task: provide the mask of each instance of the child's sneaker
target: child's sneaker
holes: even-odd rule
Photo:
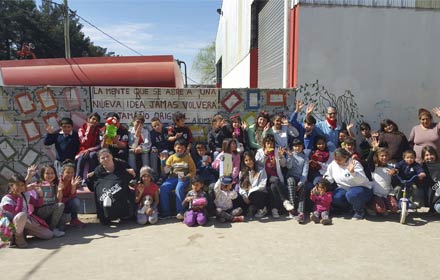
[[[236,208],[231,212],[232,216],[238,216],[243,212],[241,207],[237,207],[239,208]]]
[[[289,200],[285,200],[283,203],[284,208],[288,211],[292,211],[294,208],[294,207],[290,202]]]
[[[369,216],[377,216],[377,214],[376,210],[370,209],[371,208],[366,208],[366,211]]]
[[[60,230],[56,228],[53,230],[53,235],[56,237],[61,237],[65,235],[65,232]]]
[[[304,224],[305,222],[305,220],[304,213],[300,212],[297,217],[297,220],[299,224]]]
[[[365,213],[362,209],[361,211],[355,211],[354,216],[353,214],[353,219],[358,220],[360,220],[364,219]]]
[[[317,224],[318,222],[319,224],[320,220],[319,216],[318,216],[313,212],[311,213],[310,214],[310,220]],[[318,215],[320,214],[318,213],[317,213]]]
[[[14,240],[14,242],[10,244],[14,244],[13,243],[19,248],[26,248],[28,245],[27,241],[26,243],[26,239],[24,235],[25,234],[20,234],[22,235],[15,235]]]
[[[183,221],[184,219],[184,215],[182,213],[178,213],[176,216],[176,219],[180,220],[178,221]]]
[[[289,219],[294,219],[295,218],[294,211],[289,211],[289,215],[286,217]]]
[[[251,218],[255,215],[256,211],[256,209],[254,205],[250,205],[248,209],[247,217],[250,218]]]
[[[79,228],[82,228],[86,225],[78,219],[76,219],[78,218],[74,219],[70,221],[70,225],[71,225],[75,226]]]
[[[272,211],[272,217],[275,218],[280,218],[280,216],[278,212],[278,209],[274,208],[270,211]]]
[[[331,225],[332,223],[331,219],[327,218],[322,218],[320,222],[322,225]]]
[[[263,208],[258,210],[256,214],[255,213],[255,218],[263,218],[267,213],[267,208],[265,207]]]
[[[244,222],[244,216],[235,216],[232,218],[232,222],[235,222],[233,223],[238,222]]]

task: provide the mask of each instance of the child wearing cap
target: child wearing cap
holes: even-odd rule
[[[298,212],[297,221],[301,224],[305,222],[304,209],[304,203],[305,199],[306,187],[309,165],[308,160],[308,156],[304,152],[304,144],[302,140],[298,139],[294,139],[292,145],[292,152],[288,151],[287,162],[287,186],[289,201],[291,205],[294,205],[294,209],[297,209]],[[294,214],[294,210],[289,211],[289,217],[293,218]]]
[[[196,173],[196,168],[193,160],[187,151],[186,145],[183,139],[177,139],[174,145],[174,149],[176,152],[167,159],[162,167],[163,174],[170,174],[160,188],[160,194],[159,192],[161,212],[160,213],[163,218],[171,215],[171,211],[169,197],[169,193],[173,190],[175,190],[176,198],[176,207],[177,213],[176,218],[183,221],[183,208],[182,203],[185,197],[185,191],[189,185],[190,179],[194,177]]]
[[[48,146],[55,145],[56,153],[56,159],[54,163],[57,173],[59,173],[61,169],[61,163],[68,159],[74,161],[75,157],[79,150],[80,146],[80,142],[78,134],[73,128],[73,121],[69,118],[65,117],[61,119],[60,124],[61,129],[57,130],[53,130],[55,128],[48,124],[45,126],[47,134],[44,140],[44,145]]]
[[[159,202],[159,188],[152,180],[152,176],[154,171],[149,166],[143,166],[140,170],[140,182],[136,185],[135,192],[135,202],[138,206],[136,214],[137,224],[144,225],[148,223],[155,224],[158,220],[158,210],[157,210]],[[153,201],[148,201],[151,199]]]
[[[195,225],[199,225],[202,226],[206,224],[208,217],[206,209],[207,203],[207,196],[203,189],[203,181],[200,177],[196,176],[191,181],[192,185],[192,189],[188,193],[182,204],[183,207],[187,207],[188,210],[185,213],[184,218],[184,222],[187,226],[191,227]]]
[[[220,222],[243,222],[244,218],[241,214],[243,209],[240,207],[233,209],[233,200],[237,198],[238,194],[233,188],[233,181],[232,177],[228,176],[223,177],[219,178],[214,187],[215,197],[216,195],[214,202],[216,206],[216,216]]]

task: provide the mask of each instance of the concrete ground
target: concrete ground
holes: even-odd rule
[[[84,229],[68,228],[66,236],[46,241],[31,239],[27,249],[5,248],[0,250],[0,269],[3,279],[164,279],[438,279],[440,243],[440,218],[427,213],[410,213],[408,226],[399,224],[397,215],[371,218],[360,221],[351,220],[347,217],[335,217],[331,226],[309,223],[301,226],[294,221],[283,218],[276,220],[269,218],[234,224],[222,224],[212,221],[205,227],[190,228],[174,220],[160,220],[158,224],[141,227],[130,220],[107,227],[99,225],[93,215],[81,215],[81,220],[88,222]]]

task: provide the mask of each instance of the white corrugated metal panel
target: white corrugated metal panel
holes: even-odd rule
[[[408,8],[415,8],[417,0],[299,0],[300,4],[331,5],[357,6],[381,7],[385,7]]]
[[[284,69],[283,56],[284,50],[283,46],[284,38],[284,1],[268,1],[259,13],[258,40],[258,87],[263,88],[279,88],[283,86],[283,73]]]

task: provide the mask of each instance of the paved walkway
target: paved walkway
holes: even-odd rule
[[[342,217],[334,218],[331,226],[309,223],[302,226],[291,220],[266,218],[243,223],[221,224],[211,221],[207,227],[189,228],[173,220],[161,220],[157,225],[142,227],[128,221],[109,227],[99,225],[93,215],[84,215],[80,218],[88,223],[85,229],[69,229],[66,236],[46,241],[30,240],[28,249],[5,248],[0,250],[0,269],[3,279],[178,279],[356,279],[438,279],[440,243],[440,218],[426,213],[412,213],[408,226],[397,223],[398,216],[357,221]]]

